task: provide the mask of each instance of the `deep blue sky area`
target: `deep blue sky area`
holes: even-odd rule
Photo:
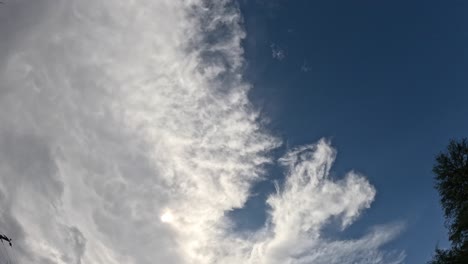
[[[322,137],[330,138],[339,155],[332,173],[340,178],[351,168],[364,174],[377,189],[376,199],[369,210],[365,211],[359,220],[343,234],[343,238],[361,235],[373,225],[397,222],[405,223],[406,229],[395,241],[386,246],[390,249],[404,249],[407,254],[406,263],[426,263],[437,245],[448,246],[437,192],[433,188],[433,175],[431,171],[435,155],[445,148],[450,138],[468,137],[468,1],[408,1],[392,0],[340,1],[328,0],[260,1],[240,2],[247,36],[244,45],[246,56],[246,78],[254,87],[250,95],[253,101],[271,120],[269,128],[286,142],[278,155],[286,148],[315,142]],[[250,200],[246,208],[232,213],[241,227],[253,228],[264,220],[264,197],[272,188],[272,184],[263,183],[256,187],[258,195]],[[258,223],[242,223],[242,214],[257,215]],[[272,57],[272,46],[284,52],[284,58],[280,60]],[[276,167],[269,172],[276,178],[282,174]]]

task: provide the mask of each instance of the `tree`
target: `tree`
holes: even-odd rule
[[[439,154],[436,158],[436,163],[433,168],[435,175],[435,187],[439,192],[441,204],[443,209],[446,220],[446,225],[448,229],[449,237],[452,247],[447,250],[437,249],[434,258],[428,263],[435,264],[441,264],[445,263],[458,264],[468,264],[468,142],[466,138],[458,141],[451,140],[446,151]]]

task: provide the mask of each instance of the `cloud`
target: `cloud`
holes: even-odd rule
[[[308,72],[312,69],[311,68],[308,64],[306,60],[305,59],[300,69],[302,73],[303,72]]]
[[[9,8],[18,13],[1,13],[2,19],[16,21],[24,15],[31,22],[0,29],[15,35],[8,44],[8,54],[2,54],[0,78],[2,85],[0,93],[0,192],[1,201],[0,229],[15,239],[14,251],[19,263],[315,263],[343,263],[357,261],[361,263],[400,263],[402,256],[383,253],[380,247],[398,233],[398,228],[381,227],[360,239],[347,241],[329,240],[320,231],[331,218],[339,218],[344,228],[353,222],[362,210],[369,207],[376,191],[363,177],[353,172],[338,181],[331,181],[327,176],[336,152],[324,141],[288,152],[281,160],[288,172],[285,185],[268,199],[271,217],[262,229],[248,235],[233,233],[226,212],[244,206],[252,184],[265,176],[264,165],[273,162],[268,153],[281,143],[262,127],[261,117],[248,100],[250,85],[242,80],[243,52],[240,41],[245,37],[240,11],[233,1],[149,1],[44,0],[30,5],[23,1],[9,1]],[[170,221],[160,221],[164,215],[170,215]]]
[[[272,52],[272,56],[273,58],[278,60],[281,61],[286,58],[286,55],[284,50],[274,43],[270,45],[270,47]]]
[[[375,196],[376,191],[364,177],[354,172],[350,172],[342,179],[334,181],[329,178],[330,169],[335,159],[336,152],[327,141],[322,139],[316,144],[304,146],[290,151],[279,161],[287,168],[286,182],[282,188],[278,187],[275,195],[270,196],[267,202],[271,207],[271,229],[272,237],[267,241],[263,254],[264,263],[388,263],[392,260],[399,264],[404,255],[387,256],[378,249],[397,234],[402,227],[398,225],[381,227],[364,237],[356,240],[331,241],[322,235],[322,229],[333,219],[339,220],[343,229],[350,225],[359,215],[363,209],[369,208]]]

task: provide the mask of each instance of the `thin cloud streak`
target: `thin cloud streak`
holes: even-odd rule
[[[284,60],[286,57],[285,51],[276,44],[275,45],[274,43],[270,45],[271,50],[272,54],[272,57],[277,60],[280,61]]]
[[[42,12],[30,20],[35,22],[15,35],[17,42],[1,64],[0,121],[0,229],[9,231],[16,241],[15,252],[21,263],[205,263],[352,263],[364,259],[369,263],[401,263],[403,255],[381,252],[380,247],[398,233],[399,227],[382,227],[358,240],[346,241],[330,241],[322,237],[320,231],[330,217],[339,217],[345,229],[374,200],[375,190],[361,175],[352,172],[336,183],[327,178],[336,153],[326,141],[288,152],[280,161],[287,168],[286,183],[268,199],[271,217],[262,229],[247,236],[231,232],[226,212],[244,206],[252,184],[264,176],[264,165],[273,162],[268,153],[281,143],[261,126],[261,117],[248,100],[250,85],[242,80],[243,53],[241,42],[245,35],[239,10],[232,1],[142,1],[48,0],[29,8],[23,1],[10,2],[11,8],[23,8],[28,15],[39,5]]]

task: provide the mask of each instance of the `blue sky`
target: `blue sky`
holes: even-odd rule
[[[468,93],[466,16],[468,5],[461,1],[405,1],[154,0],[4,0],[0,8],[0,190],[0,232],[14,239],[7,252],[17,263],[86,263],[109,264],[131,263],[212,264],[350,264],[425,263],[437,244],[447,247],[446,234],[431,171],[435,155],[445,147],[449,139],[467,136]]]
[[[250,95],[255,104],[270,118],[269,127],[287,142],[286,147],[294,147],[324,137],[330,139],[339,152],[333,171],[338,176],[352,169],[365,174],[378,191],[375,202],[343,236],[352,236],[372,225],[401,220],[406,226],[405,231],[393,242],[389,244],[389,248],[406,250],[406,263],[423,263],[429,259],[437,243],[442,246],[447,246],[442,214],[433,185],[431,170],[435,155],[445,147],[449,139],[466,136],[468,131],[467,77],[468,59],[467,3],[463,1],[300,1],[246,1],[241,4],[247,36],[244,43],[247,63],[246,78],[255,86]],[[251,214],[262,220],[262,194],[249,200],[247,208],[233,214],[239,216]],[[245,223],[240,216],[239,227],[255,228],[256,222]],[[261,192],[274,190],[265,182],[256,187]],[[282,58],[274,57],[271,50],[284,53]],[[270,173],[280,175],[274,167]]]

